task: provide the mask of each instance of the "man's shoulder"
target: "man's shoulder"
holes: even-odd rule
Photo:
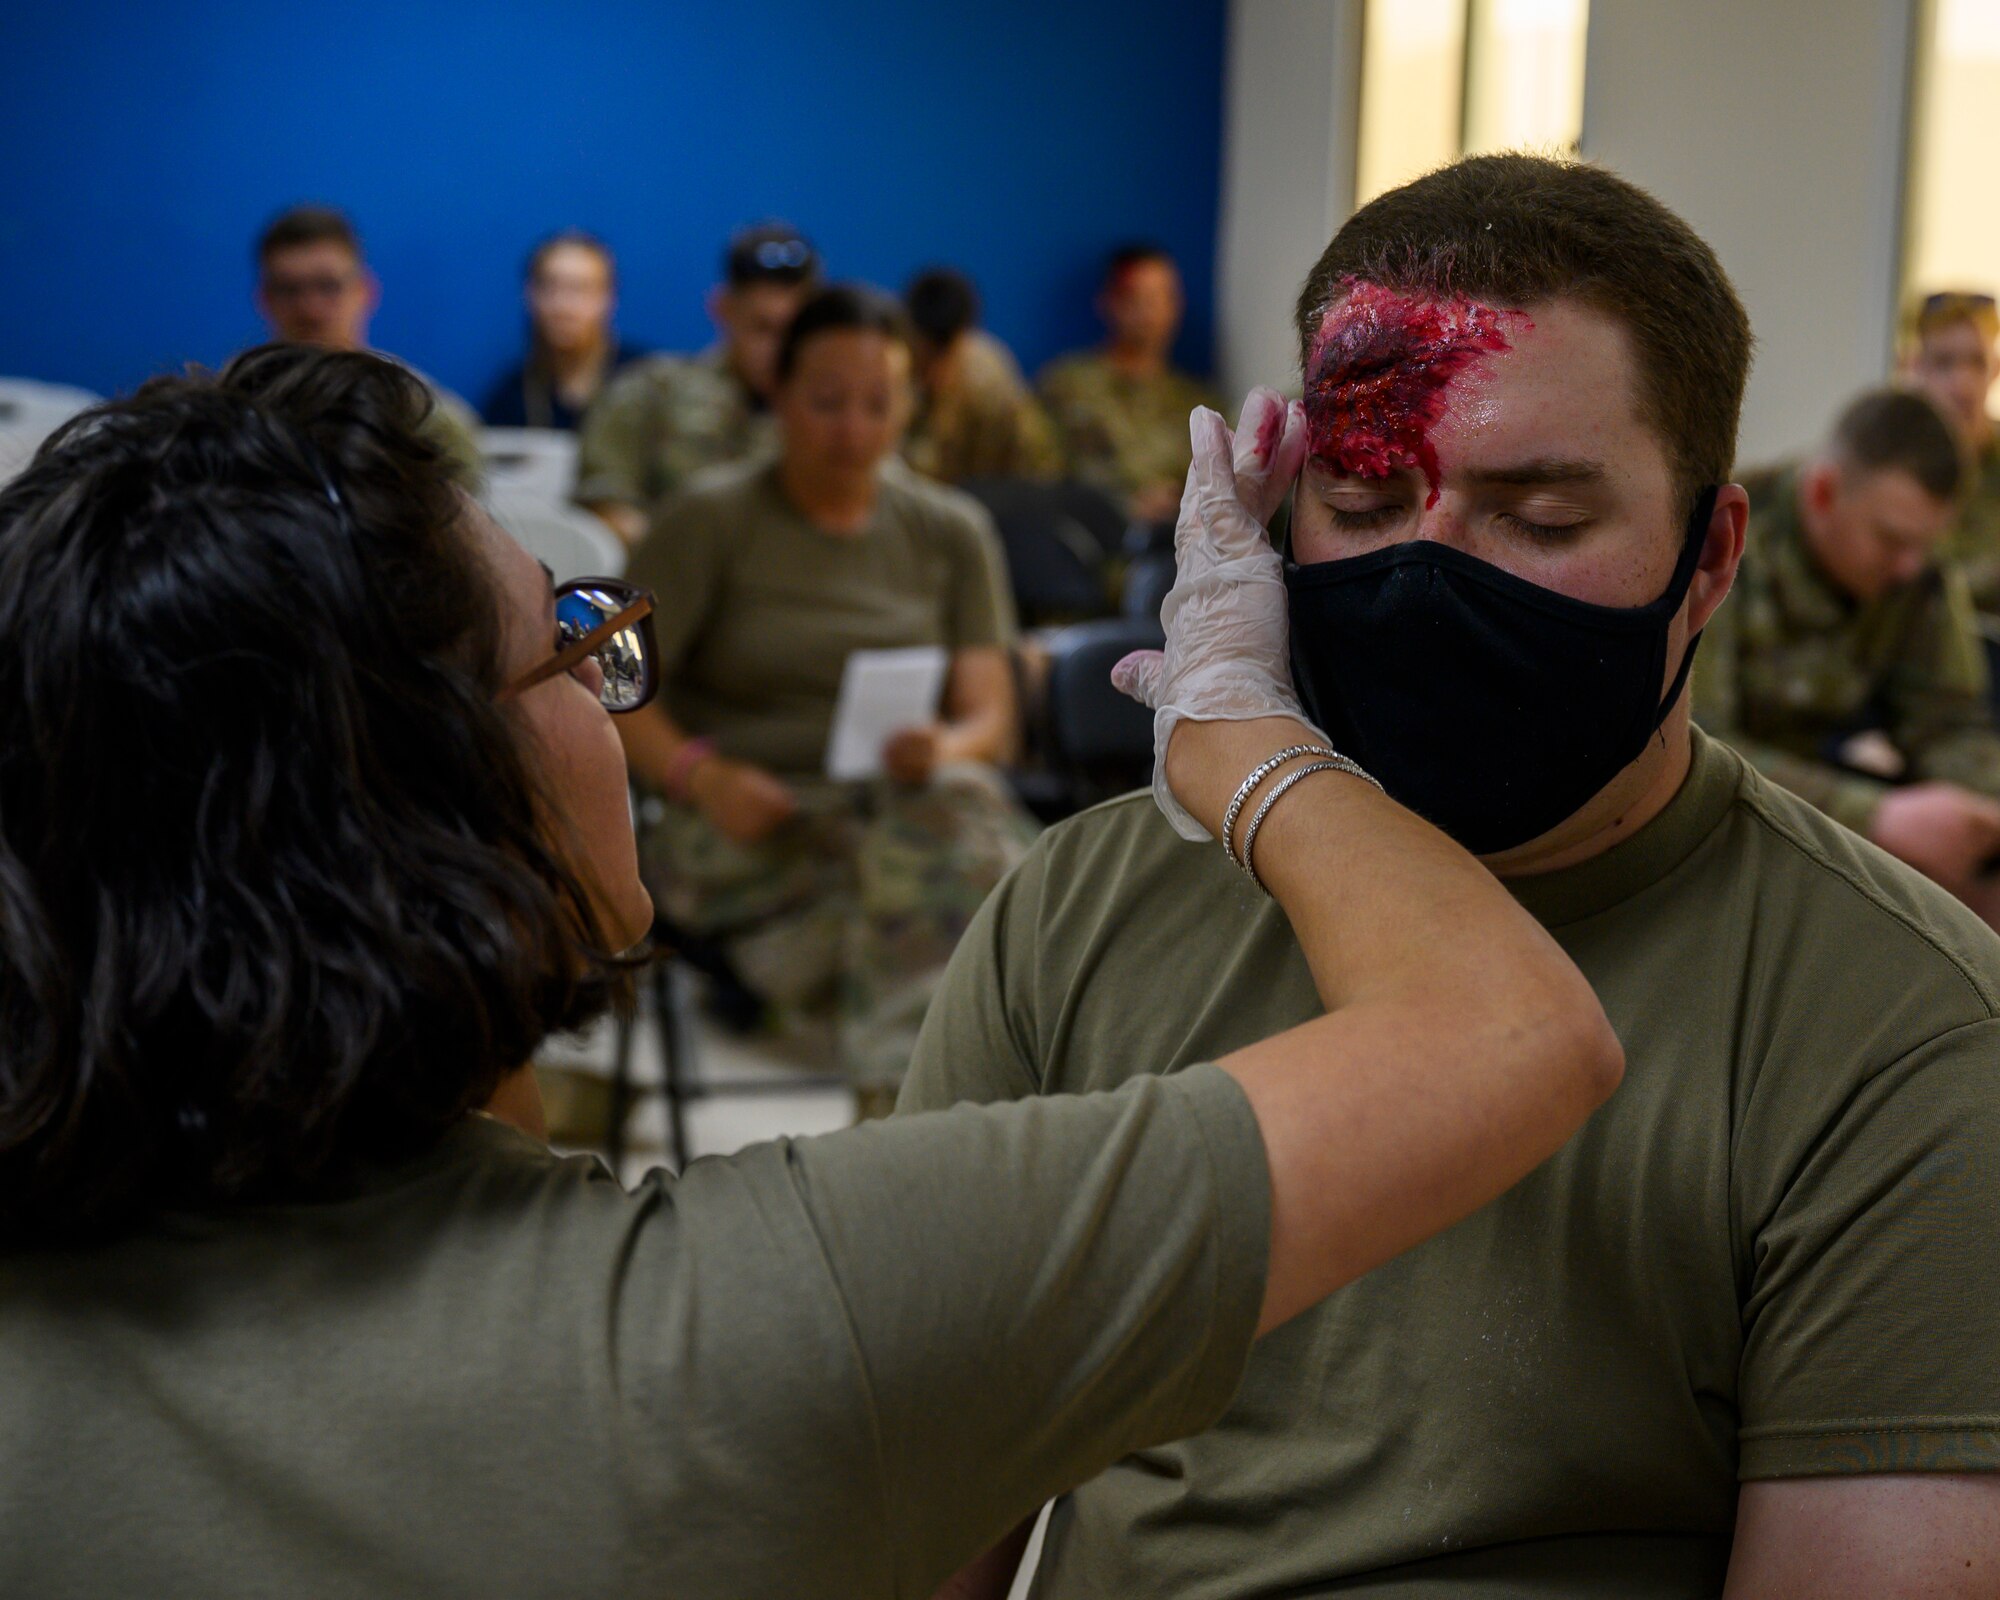
[[[656,353],[635,358],[618,369],[604,390],[604,402],[634,404],[720,399],[728,397],[728,375],[704,354]]]
[[[1731,753],[1743,768],[1733,808],[1740,823],[1759,837],[1756,908],[1797,938],[1797,960],[1787,978],[1807,996],[1819,981],[1836,982],[1848,991],[1880,985],[1900,996],[1917,982],[1949,1010],[1939,1014],[1941,1028],[2000,1016],[2000,940],[1977,915],[1950,893],[1803,800],[1759,774]]]
[[[1109,369],[1100,351],[1086,349],[1064,353],[1054,358],[1041,369],[1037,378],[1037,387],[1045,396],[1067,396],[1103,388]]]
[[[1252,920],[1271,903],[1223,856],[1219,846],[1190,843],[1173,832],[1148,790],[1137,790],[1102,803],[1044,830],[1020,871],[1037,882],[1041,917],[1052,923],[1078,920],[1112,939],[1133,906],[1148,901],[1171,921],[1211,929]]]

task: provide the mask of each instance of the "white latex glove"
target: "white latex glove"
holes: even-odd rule
[[[1166,649],[1131,654],[1113,667],[1113,685],[1155,711],[1154,796],[1175,831],[1192,842],[1211,835],[1171,794],[1164,776],[1168,744],[1179,720],[1245,720],[1285,714],[1306,724],[1290,674],[1288,608],[1280,558],[1268,539],[1265,525],[1279,507],[1303,464],[1307,443],[1303,405],[1260,387],[1248,395],[1234,436],[1218,412],[1197,407],[1190,420],[1193,455],[1175,534],[1177,577],[1162,606]]]

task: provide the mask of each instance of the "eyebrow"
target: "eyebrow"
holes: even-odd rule
[[[1516,487],[1588,484],[1602,483],[1608,476],[1606,466],[1600,461],[1577,458],[1542,457],[1506,466],[1480,470],[1467,470],[1463,476],[1481,484]]]

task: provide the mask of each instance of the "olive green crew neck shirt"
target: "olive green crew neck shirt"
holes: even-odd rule
[[[759,1147],[621,1190],[594,1160],[562,1158],[485,1118],[468,1119],[429,1156],[335,1200],[160,1220],[112,1246],[0,1258],[0,1595],[36,1600],[501,1599],[602,1595],[738,1600],[928,1596],[943,1578],[1051,1494],[1129,1449],[1206,1426],[1236,1388],[1261,1306],[1268,1249],[1269,1179],[1255,1117],[1233,1079],[1203,1068],[1183,1086],[932,1118]]]
[[[1590,978],[1627,1051],[1624,1084],[1574,1140],[1499,1201],[1345,1289],[1257,1346],[1239,1398],[1206,1435],[1136,1454],[1059,1502],[1035,1594],[1271,1600],[1354,1592],[1395,1596],[1713,1596],[1722,1587],[1740,1480],[1795,1475],[2000,1469],[2000,939],[1938,889],[1747,768],[1732,751],[1696,733],[1690,780],[1661,816],[1615,849],[1566,871],[1509,884]],[[1317,1014],[1314,985],[1281,913],[1213,848],[1183,844],[1141,795],[1055,827],[978,915],[932,1008],[902,1098],[906,1109],[1110,1085],[1137,1063],[1207,1060]]]
[[[937,646],[950,652],[1011,644],[1017,627],[1001,544],[987,513],[970,497],[888,463],[879,477],[876,506],[864,528],[852,535],[831,534],[813,524],[782,492],[776,463],[739,468],[661,506],[633,557],[628,577],[656,594],[654,620],[665,704],[687,733],[712,738],[723,754],[795,778],[821,777],[846,660],[851,651]]]

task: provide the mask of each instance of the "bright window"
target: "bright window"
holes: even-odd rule
[[[1357,204],[1467,153],[1516,148],[1573,151],[1581,131],[1588,0],[1369,0],[1365,7],[1357,169]]]
[[[2000,148],[2000,0],[1934,0],[1926,57],[1920,62],[1910,192],[1909,287],[1918,294],[1940,289],[2000,290],[2000,209],[1991,197],[1994,155]]]
[[[1574,152],[1581,134],[1588,0],[1471,0],[1469,20],[1468,67],[1463,148],[1468,153],[1516,149]]]

